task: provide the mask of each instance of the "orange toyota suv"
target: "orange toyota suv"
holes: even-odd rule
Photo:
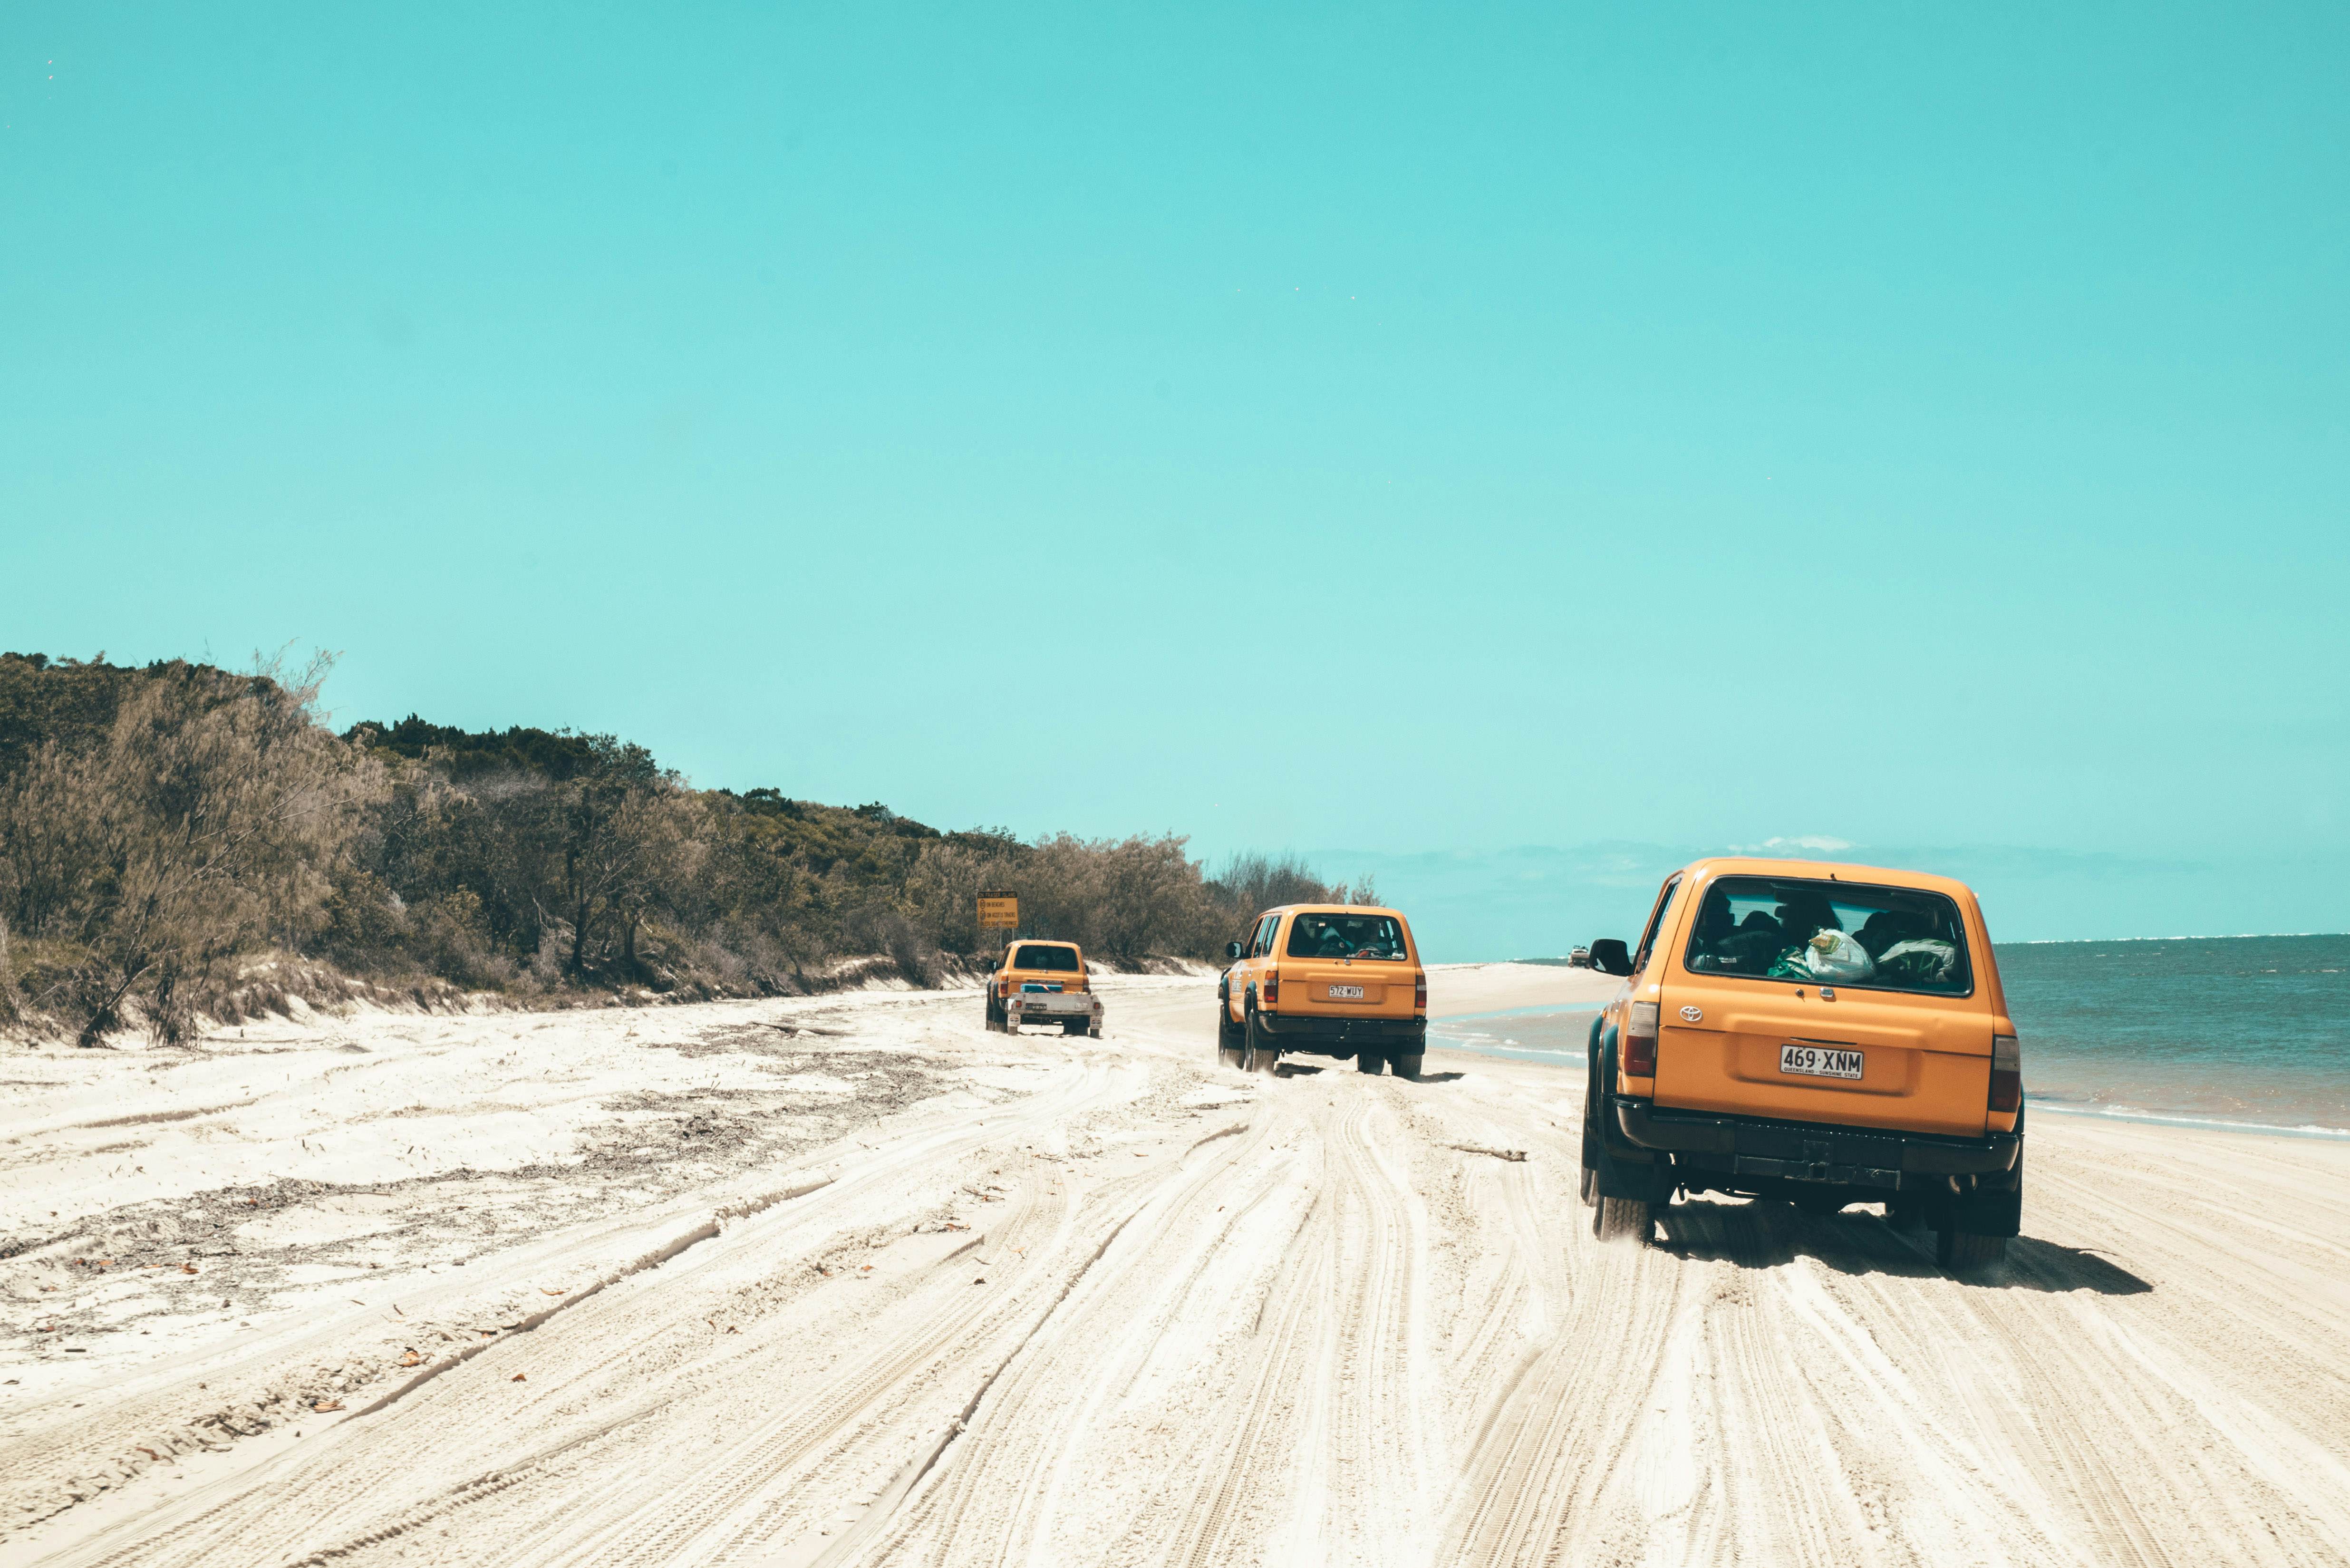
[[[1272,1074],[1284,1051],[1356,1060],[1359,1071],[1375,1075],[1391,1062],[1398,1076],[1417,1077],[1422,1069],[1427,1023],[1426,978],[1405,917],[1389,908],[1296,904],[1261,914],[1243,940],[1227,945],[1228,968],[1219,981],[1218,1046],[1222,1062],[1247,1071]]]
[[[1666,879],[1636,950],[1618,940],[1592,943],[1593,964],[1625,980],[1592,1028],[1582,1189],[1599,1236],[1645,1236],[1676,1189],[1785,1199],[1812,1213],[1831,1214],[1854,1202],[1883,1203],[1888,1223],[1935,1230],[1939,1261],[1957,1270],[1995,1262],[2020,1226],[2023,1134],[2020,1049],[1977,898],[1962,883],[1919,873],[1803,861],[1701,859]]]

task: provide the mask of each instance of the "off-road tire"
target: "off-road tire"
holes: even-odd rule
[[[1102,1030],[1100,1024],[1093,1023],[1086,1031],[1087,1037],[1097,1040],[1102,1037]]]
[[[999,1011],[995,999],[991,995],[985,999],[985,1027],[988,1032],[1007,1033],[1005,1022]]]
[[[1391,1066],[1396,1075],[1409,1080],[1418,1080],[1421,1075],[1425,1054],[1418,1052],[1394,1054],[1389,1059]]]
[[[1601,1197],[1594,1210],[1594,1235],[1602,1241],[1630,1241],[1644,1244],[1652,1238],[1654,1227],[1653,1205],[1646,1199]]]
[[[1359,1073],[1374,1075],[1379,1075],[1386,1064],[1386,1057],[1379,1052],[1366,1049],[1357,1052],[1356,1065]]]
[[[1241,1026],[1233,1023],[1230,1017],[1228,1000],[1221,995],[1217,1004],[1216,1036],[1218,1058],[1221,1064],[1237,1070],[1243,1065],[1243,1033]]]
[[[1936,1262],[1948,1272],[1963,1274],[1991,1267],[2004,1260],[2007,1239],[1944,1228],[1936,1232]]]
[[[1598,1201],[1597,1188],[1597,1172],[1586,1163],[1581,1168],[1579,1191],[1581,1200],[1585,1207],[1596,1207]]]
[[[1279,1055],[1279,1047],[1266,1037],[1259,1023],[1257,1011],[1252,1006],[1246,1013],[1242,1070],[1253,1074],[1276,1075]]]

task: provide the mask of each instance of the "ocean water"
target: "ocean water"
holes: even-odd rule
[[[1558,1064],[1583,1064],[1587,1059],[1588,1031],[1596,1011],[1586,1006],[1571,1009],[1533,1007],[1432,1020],[1430,1025],[1430,1044],[1485,1054]]]
[[[1999,969],[2022,1044],[2027,1094],[2035,1109],[2350,1137],[2350,935],[2014,944],[1997,949]],[[1430,1039],[1442,1046],[1510,1058],[1573,1065],[1584,1061],[1592,1010],[1532,1008],[1435,1021]]]
[[[2022,1045],[2027,1096],[2048,1109],[2350,1134],[2350,935],[2006,944],[1997,949],[2000,971]]]

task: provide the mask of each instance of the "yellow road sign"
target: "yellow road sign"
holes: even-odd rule
[[[1015,929],[1019,923],[1017,894],[1006,891],[982,891],[978,897],[978,925],[983,929]]]

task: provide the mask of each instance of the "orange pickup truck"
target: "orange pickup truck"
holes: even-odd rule
[[[986,1026],[990,1031],[1009,1033],[1024,1025],[1057,1025],[1066,1033],[1101,1036],[1104,1010],[1099,995],[1092,992],[1081,949],[1076,942],[1026,940],[1013,942],[985,988]]]
[[[1246,1071],[1273,1074],[1284,1051],[1355,1059],[1359,1071],[1376,1075],[1391,1063],[1398,1077],[1417,1078],[1422,1069],[1427,1025],[1427,979],[1405,917],[1391,908],[1296,904],[1259,915],[1244,937],[1225,949],[1230,965],[1218,983],[1218,1047],[1222,1062]]]
[[[1582,1183],[1598,1235],[1645,1237],[1676,1190],[1786,1199],[1816,1215],[1856,1203],[1883,1203],[1888,1223],[1934,1230],[1939,1261],[1958,1271],[1993,1263],[2020,1227],[2024,1127],[2020,1049],[1977,898],[1961,882],[1920,873],[1802,861],[1720,858],[1696,861],[1666,879],[1636,949],[1616,940],[1591,944],[1592,965],[1624,980],[1591,1030]]]

